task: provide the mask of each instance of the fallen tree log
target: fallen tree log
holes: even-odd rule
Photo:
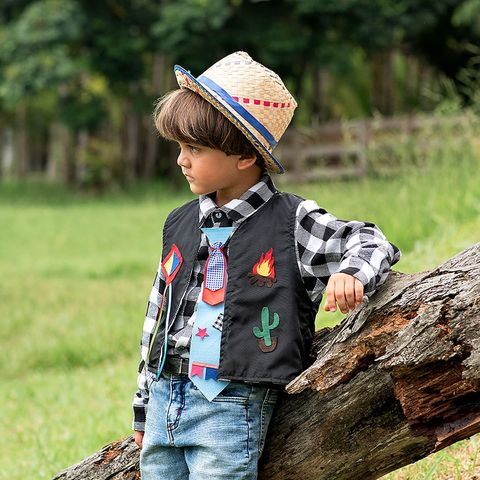
[[[480,242],[467,249],[433,270],[409,275],[393,271],[368,302],[358,306],[336,327],[317,331],[312,350],[312,365],[288,385],[276,408],[259,468],[259,478],[265,480],[292,480],[308,478],[319,480],[366,480],[375,479],[479,432],[480,421]],[[139,451],[130,436],[106,446],[102,450],[55,476],[54,480],[139,479],[138,465]]]

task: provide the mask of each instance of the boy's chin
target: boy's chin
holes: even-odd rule
[[[191,192],[197,195],[203,195],[211,192],[209,192],[202,188],[191,183],[189,185]]]

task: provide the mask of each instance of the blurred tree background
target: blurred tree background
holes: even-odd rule
[[[480,0],[270,0],[107,0],[100,2],[89,0],[3,0],[0,5],[0,177],[21,179],[33,174],[66,184],[101,188],[110,184],[126,185],[142,178],[171,177],[175,175],[174,156],[170,146],[159,138],[153,127],[151,115],[156,98],[176,87],[172,66],[177,62],[197,75],[221,57],[236,50],[244,50],[279,73],[300,103],[292,125],[313,126],[329,120],[432,111],[444,98],[452,97],[462,105],[473,105],[476,99],[479,70]]]

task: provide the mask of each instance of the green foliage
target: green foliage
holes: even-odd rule
[[[175,52],[176,58],[194,60],[192,53],[201,45],[207,57],[211,56],[210,49],[217,50],[220,43],[218,37],[226,35],[222,30],[226,21],[232,14],[233,10],[229,0],[189,0],[173,1],[165,1],[157,22],[152,27],[152,33],[159,46],[159,50],[165,52]],[[200,59],[191,63],[192,69],[205,63],[206,59]]]
[[[346,0],[341,2],[334,0],[325,0],[320,2],[315,0],[290,0],[291,5],[312,24],[323,31],[335,32],[337,38],[341,41],[361,46],[368,50],[379,49],[390,49],[393,45],[397,45],[405,38],[415,36],[436,24],[443,13],[449,9],[449,2],[437,2],[433,0],[428,0],[420,2],[416,0]]]
[[[477,35],[480,35],[480,0],[467,0],[460,4],[455,11],[452,17],[452,21],[453,25],[460,27],[470,27],[474,30]]]
[[[122,172],[121,168],[122,158],[121,149],[119,144],[110,142],[95,138],[90,138],[86,149],[82,154],[84,157],[84,170],[80,180],[80,186],[96,192],[102,192],[106,189],[120,184],[122,180]]]
[[[0,89],[0,101],[12,108],[20,102],[46,92],[60,87],[75,79],[85,67],[80,58],[72,56],[72,49],[79,40],[85,20],[81,10],[76,2],[72,0],[43,0],[30,4],[17,20],[0,28],[0,66],[2,70]]]
[[[170,171],[170,159],[159,147],[153,169],[146,150],[152,151],[150,140],[153,132],[148,122],[155,99],[176,85],[172,73],[172,64],[181,64],[197,76],[219,58],[235,50],[245,50],[281,76],[300,104],[293,121],[295,126],[307,126],[318,121],[384,114],[431,110],[445,99],[455,96],[460,105],[480,105],[478,88],[480,65],[478,46],[480,39],[480,0],[323,0],[284,0],[266,1],[244,0],[117,0],[110,2],[85,2],[77,0],[8,0],[0,3],[0,121],[13,129],[22,128],[17,117],[19,111],[45,119],[43,126],[30,123],[28,128],[38,140],[33,147],[38,151],[48,152],[49,126],[53,122],[67,125],[74,140],[82,130],[102,141],[116,141],[123,136],[124,150],[137,157],[123,164],[125,178]],[[118,172],[108,173],[94,160],[93,178],[115,178]],[[75,141],[67,158],[80,158]],[[137,134],[125,135],[127,121]],[[70,171],[65,177],[76,181]],[[107,158],[104,165],[113,165]]]
[[[159,50],[158,45],[151,31],[160,13],[163,3],[149,0],[117,0],[113,2],[82,2],[82,8],[84,15],[89,19],[83,34],[83,49],[88,53],[92,70],[108,79],[112,93],[125,98],[132,94],[129,90],[132,83],[145,81],[148,74],[148,60],[151,53]],[[141,94],[143,89],[138,89],[137,93]]]

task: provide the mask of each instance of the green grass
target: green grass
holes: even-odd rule
[[[139,343],[147,299],[160,254],[162,224],[169,210],[193,197],[189,191],[160,183],[141,184],[126,191],[110,192],[99,198],[36,181],[0,184],[0,362],[2,409],[0,420],[0,479],[45,479],[96,451],[106,444],[131,433],[131,402],[136,386],[136,370],[139,359]],[[440,148],[423,167],[405,168],[402,174],[391,177],[372,177],[359,181],[335,181],[304,185],[288,185],[281,188],[315,200],[338,218],[367,220],[376,223],[391,241],[402,250],[403,256],[394,269],[409,273],[430,269],[480,240],[480,155],[466,143],[456,149]],[[476,441],[458,444],[390,475],[387,479],[469,478],[478,452]],[[320,309],[317,319],[317,328],[338,323],[344,317],[340,312],[328,313]]]

